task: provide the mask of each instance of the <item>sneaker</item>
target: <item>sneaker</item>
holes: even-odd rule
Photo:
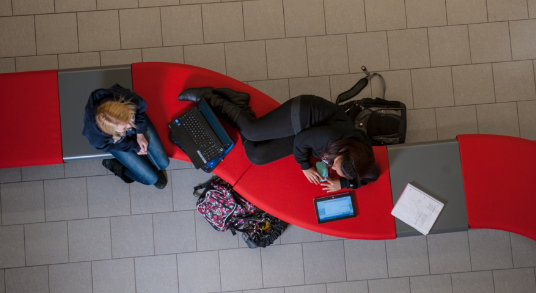
[[[154,185],[157,189],[164,189],[166,187],[167,183],[167,179],[164,172],[160,170],[159,173],[159,175],[157,181]]]
[[[116,176],[117,176],[126,183],[131,183],[135,181],[133,180],[124,174],[124,169],[125,167],[116,159],[105,159],[102,161],[102,165]]]

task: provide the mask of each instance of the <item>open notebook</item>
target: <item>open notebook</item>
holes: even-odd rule
[[[402,194],[396,204],[391,213],[394,216],[420,232],[425,235],[429,233],[444,206],[444,204],[412,185],[408,183]]]

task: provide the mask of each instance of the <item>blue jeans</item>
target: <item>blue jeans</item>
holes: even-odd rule
[[[169,164],[169,159],[162,144],[157,132],[148,116],[147,119],[147,131],[143,134],[148,142],[148,155],[139,155],[134,151],[117,151],[113,150],[109,152],[120,162],[126,167],[125,171],[125,175],[137,182],[147,185],[152,185],[156,183],[159,174],[159,170],[163,170],[167,168]]]

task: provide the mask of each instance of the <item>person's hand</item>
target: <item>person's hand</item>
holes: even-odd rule
[[[314,166],[307,170],[302,170],[304,174],[309,181],[310,183],[319,184],[321,179],[323,179]]]
[[[140,145],[140,151],[136,154],[141,155],[146,155],[148,151],[148,143],[146,139],[143,134],[137,134],[137,140],[139,147]]]
[[[323,190],[327,191],[328,192],[333,192],[337,191],[341,189],[341,185],[340,180],[339,178],[326,178],[326,181],[321,183],[322,187],[323,185]]]

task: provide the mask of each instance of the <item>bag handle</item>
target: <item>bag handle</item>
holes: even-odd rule
[[[211,186],[211,183],[215,181],[217,177],[211,179],[206,182],[194,187],[193,188],[193,195],[196,197],[204,197],[208,191]],[[198,194],[195,192],[201,189],[204,189],[202,193],[200,194]]]
[[[378,73],[370,73],[365,66],[362,66],[361,69],[366,75],[366,77],[360,79],[353,87],[346,91],[338,95],[336,100],[336,104],[339,104],[348,100],[359,94],[368,84],[370,79],[371,79],[375,76],[379,76],[382,84],[383,92],[382,98],[386,97],[385,96],[386,88],[386,84],[383,76]]]

